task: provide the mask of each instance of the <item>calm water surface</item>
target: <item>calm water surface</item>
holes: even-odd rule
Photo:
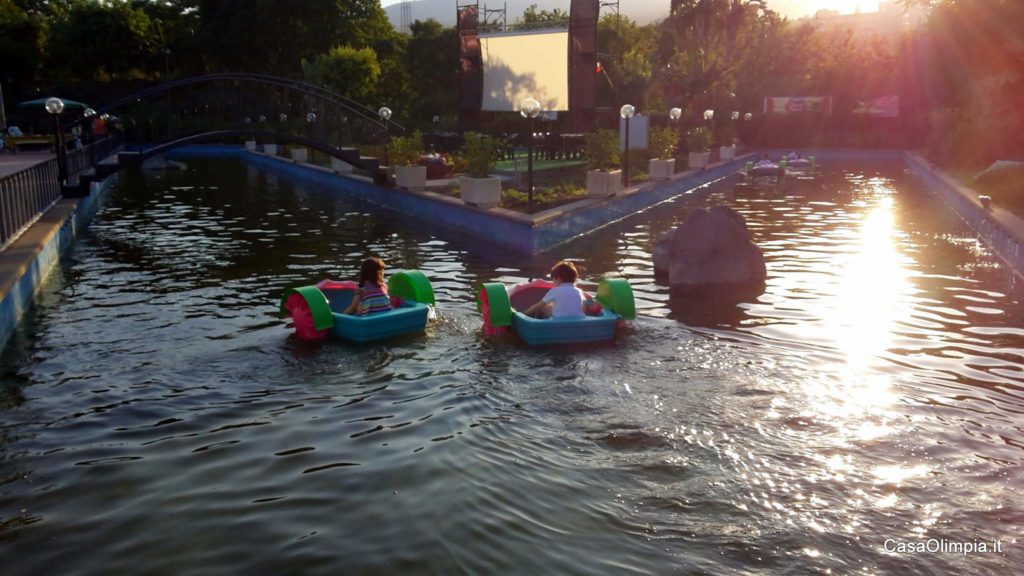
[[[219,573],[830,574],[1013,574],[1024,561],[1022,494],[1024,447],[1024,306],[1012,276],[941,203],[895,165],[838,163],[815,179],[792,179],[780,187],[715,183],[706,199],[678,198],[538,257],[522,257],[236,162],[194,160],[183,174],[125,174],[34,310],[3,351],[0,373],[0,554],[3,574]],[[532,350],[513,339],[482,339],[471,291],[481,282],[538,277],[562,256],[581,259],[589,283],[610,272],[628,276],[637,294],[641,317],[612,345]],[[285,287],[354,275],[359,259],[371,253],[385,257],[390,269],[418,267],[435,283],[439,317],[425,334],[367,346],[295,342],[277,314],[277,298]],[[768,289],[756,302],[716,307],[674,300],[654,278],[649,256],[653,240],[697,205],[729,204],[744,214],[768,261]],[[947,550],[950,543],[995,544],[1003,551],[967,554]],[[932,540],[947,552],[901,553],[886,550]]]

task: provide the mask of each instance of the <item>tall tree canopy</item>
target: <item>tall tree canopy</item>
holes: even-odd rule
[[[43,54],[44,32],[42,19],[36,15],[31,15],[10,0],[0,0],[0,52],[3,56],[0,60],[0,81],[9,87],[13,84],[19,86],[35,76]]]
[[[200,36],[206,49],[207,61],[211,69],[223,71],[259,70],[287,76],[298,76],[301,72],[300,63],[303,58],[311,59],[338,46],[348,45],[357,48],[365,47],[393,33],[379,0],[306,0],[288,3],[288,10],[282,10],[280,3],[274,0],[199,0],[198,9],[201,23]]]
[[[52,20],[47,46],[50,66],[72,77],[82,79],[92,79],[106,75],[110,78],[123,78],[133,70],[141,70],[154,47],[154,35],[149,18],[146,13],[126,0],[111,0],[107,2],[75,2],[66,13]]]

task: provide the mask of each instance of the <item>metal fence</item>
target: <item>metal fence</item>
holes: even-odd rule
[[[58,159],[53,158],[7,176],[0,178],[0,252],[6,250],[24,230],[30,226],[62,197]],[[118,151],[124,141],[120,135],[114,135],[95,142],[80,149],[68,151],[66,155],[67,174],[71,178],[103,159]]]
[[[33,223],[55,203],[62,197],[57,159],[53,158],[0,179],[0,252],[4,251],[25,229]]]
[[[101,160],[116,152],[123,145],[123,137],[119,134],[114,134],[78,149],[70,150],[66,153],[67,174],[71,177],[91,167]]]

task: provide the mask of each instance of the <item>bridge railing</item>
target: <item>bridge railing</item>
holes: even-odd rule
[[[32,224],[62,197],[57,159],[53,158],[0,178],[0,253],[5,250]]]

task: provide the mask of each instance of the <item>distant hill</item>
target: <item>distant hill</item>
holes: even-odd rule
[[[412,21],[434,18],[446,26],[455,25],[457,0],[416,0],[410,3],[412,16]],[[642,25],[666,17],[669,10],[670,0],[645,0],[641,2],[631,1],[621,2],[621,12]],[[571,0],[507,0],[507,18],[509,24],[520,17],[530,5],[535,4],[542,10],[560,9],[568,12]],[[401,20],[400,4],[394,4],[384,8],[394,27],[399,28]],[[505,2],[501,0],[488,1],[480,0],[481,11],[486,6],[490,8],[500,8]]]

